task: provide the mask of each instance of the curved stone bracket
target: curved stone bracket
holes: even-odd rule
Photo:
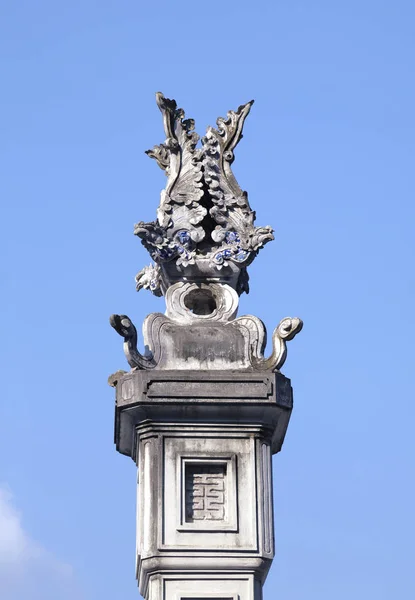
[[[140,370],[163,369],[192,369],[212,370],[228,368],[240,371],[252,370],[257,371],[275,371],[280,369],[286,360],[287,352],[286,342],[292,339],[301,331],[303,324],[299,318],[284,318],[273,333],[273,350],[270,358],[263,358],[266,341],[266,329],[261,320],[251,315],[246,315],[235,320],[231,314],[216,314],[216,309],[212,315],[193,314],[188,310],[188,316],[180,311],[177,319],[161,313],[152,313],[146,319],[143,326],[144,340],[147,354],[143,355],[137,350],[137,332],[135,326],[126,315],[112,315],[110,319],[111,326],[124,338],[124,353],[131,368]],[[186,308],[180,295],[183,290],[181,285],[171,287],[172,293],[175,287],[178,294],[177,300]],[[203,291],[192,284],[183,284],[183,288],[191,293],[193,286],[198,292]],[[216,360],[212,361],[213,352]]]
[[[110,324],[124,339],[124,352],[129,365],[133,368],[144,369],[153,369],[156,365],[151,352],[146,355],[142,355],[137,349],[137,331],[134,325],[128,316],[113,314],[110,318]]]
[[[272,339],[273,349],[271,356],[267,359],[255,361],[255,368],[261,370],[269,370],[273,371],[278,370],[282,367],[286,359],[287,351],[286,342],[292,340],[301,330],[303,326],[302,319],[287,317],[281,321],[274,331]]]

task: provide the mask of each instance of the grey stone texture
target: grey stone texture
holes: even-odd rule
[[[286,317],[273,332],[271,356],[265,358],[266,328],[259,318],[249,315],[237,317],[240,292],[247,291],[247,267],[263,244],[272,239],[272,229],[254,227],[254,214],[232,173],[233,150],[242,136],[242,128],[252,102],[228,113],[228,119],[218,119],[218,130],[209,128],[200,150],[196,150],[197,135],[193,131],[193,124],[175,104],[158,93],[157,102],[163,116],[167,140],[147,153],[166,171],[167,184],[162,193],[157,222],[136,225],[136,232],[156,262],[137,275],[137,289],[146,288],[166,299],[166,312],[147,315],[143,327],[145,351],[137,350],[137,330],[127,315],[112,315],[111,324],[124,340],[124,353],[131,368],[130,372],[118,371],[108,381],[116,389],[115,442],[117,450],[135,461],[138,469],[136,574],[140,592],[147,600],[261,600],[263,585],[274,555],[272,455],[281,450],[292,409],[291,381],[279,372],[287,356],[287,343],[302,329],[301,319]]]
[[[279,373],[248,373],[185,371],[137,371],[121,375],[116,384],[116,409],[115,440],[118,451],[136,460],[138,470],[137,573],[141,593],[145,598],[170,600],[171,595],[158,596],[159,585],[149,584],[156,576],[164,581],[174,574],[174,589],[184,593],[197,572],[216,577],[216,585],[220,585],[220,575],[226,575],[226,588],[242,600],[261,597],[254,594],[255,582],[263,583],[274,555],[271,456],[280,450],[291,414],[292,392],[289,380]],[[239,588],[241,575],[246,579],[245,588]],[[235,587],[230,587],[233,575]]]
[[[124,350],[130,367],[148,370],[156,369],[197,370],[269,370],[280,369],[285,362],[287,350],[286,342],[292,339],[303,327],[300,319],[287,317],[280,322],[273,335],[273,352],[266,360],[263,354],[266,342],[266,330],[261,320],[251,315],[236,318],[239,300],[238,296],[232,288],[225,284],[215,284],[179,282],[172,285],[166,292],[166,314],[152,313],[144,321],[143,332],[146,354],[141,354],[137,349],[137,332],[135,326],[126,315],[112,315],[111,324],[124,339]]]

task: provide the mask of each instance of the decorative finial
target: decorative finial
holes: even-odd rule
[[[239,293],[249,292],[247,267],[266,243],[274,238],[272,227],[254,227],[255,212],[251,210],[246,192],[242,191],[231,169],[234,158],[234,149],[242,137],[243,124],[252,106],[253,101],[239,107],[237,111],[229,111],[226,119],[217,118],[217,129],[209,127],[201,142],[201,148],[196,148],[199,138],[194,129],[194,120],[185,118],[184,110],[177,108],[176,102],[156,93],[157,105],[162,112],[166,141],[146,152],[166,172],[167,184],[162,193],[156,221],[148,223],[140,222],[135,227],[134,233],[140,238],[156,264],[143,269],[136,277],[137,289],[147,288],[158,296],[164,294],[169,287],[178,281],[227,283]]]
[[[303,328],[301,319],[286,317],[275,329],[272,340],[272,354],[265,358],[266,331],[263,323],[255,316],[247,315],[237,318],[239,295],[249,290],[247,268],[262,247],[273,238],[271,227],[254,227],[255,213],[251,210],[246,192],[242,191],[231,170],[235,148],[242,136],[243,125],[252,105],[252,101],[227,114],[227,119],[217,118],[217,129],[209,127],[198,148],[199,136],[195,133],[193,120],[185,118],[184,111],[174,102],[157,93],[157,104],[163,116],[166,141],[146,152],[166,173],[167,181],[154,222],[137,224],[134,229],[155,263],[142,269],[136,276],[137,290],[147,289],[157,296],[165,296],[166,314],[152,313],[144,320],[143,333],[146,350],[142,355],[137,348],[137,330],[127,315],[112,315],[111,324],[124,339],[124,351],[131,369],[148,370],[219,370],[227,368],[233,371],[272,371],[281,369],[286,358],[287,344]]]

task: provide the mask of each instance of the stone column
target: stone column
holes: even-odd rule
[[[164,165],[168,165],[168,186],[164,190],[156,224],[138,224],[135,229],[157,264],[138,273],[137,286],[165,296],[167,312],[150,314],[143,324],[145,355],[137,351],[137,331],[127,315],[112,315],[111,324],[124,339],[124,350],[132,371],[120,371],[109,378],[116,391],[115,442],[118,451],[134,459],[138,469],[136,574],[141,595],[147,600],[261,600],[263,585],[274,556],[272,481],[272,455],[280,451],[292,409],[291,382],[279,371],[286,358],[286,343],[303,327],[299,318],[284,318],[273,333],[273,349],[270,358],[264,358],[266,332],[262,321],[251,315],[236,318],[240,292],[247,291],[247,266],[271,234],[271,228],[255,228],[246,196],[240,191],[228,165],[223,164],[241,136],[243,122],[251,104],[228,114],[228,121],[221,120],[220,140],[211,128],[197,156],[190,126],[174,102],[158,95],[158,104],[163,113],[168,140],[148,153]],[[220,190],[234,209],[225,209],[228,221],[224,223],[223,203],[216,202]]]
[[[241,600],[260,600],[262,587],[274,555],[271,456],[280,450],[291,412],[292,400],[290,381],[282,375],[270,372],[254,373],[223,371],[169,371],[138,371],[121,376],[116,385],[117,402],[115,439],[118,451],[133,458],[138,467],[137,571],[140,593],[148,600],[170,600],[181,598],[237,598]]]

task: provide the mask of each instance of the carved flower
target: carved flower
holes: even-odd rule
[[[179,254],[178,259],[177,257],[176,265],[179,266],[187,267],[189,265],[195,264],[195,251],[188,252],[184,247],[180,246],[179,246],[178,250]]]
[[[232,252],[228,249],[225,249],[218,252],[211,257],[211,264],[219,270],[223,267],[227,267],[229,264],[227,259],[231,257]]]
[[[237,232],[232,230],[230,231],[226,231],[225,235],[225,239],[227,243],[231,244],[235,244],[240,242],[240,240],[239,236]]]
[[[239,262],[239,263],[244,262],[247,260],[251,253],[247,251],[238,246],[233,251],[233,257],[232,255],[233,260]]]
[[[189,231],[185,230],[182,230],[178,232],[176,237],[182,246],[187,247],[191,244],[191,237]]]

